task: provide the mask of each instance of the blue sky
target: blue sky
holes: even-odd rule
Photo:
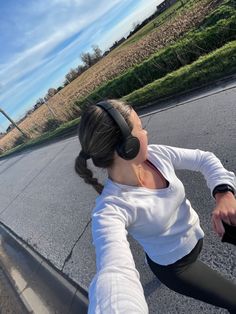
[[[92,51],[91,45],[97,44],[103,52],[112,45],[115,41],[128,34],[135,22],[140,22],[153,13],[156,7],[162,0],[78,0],[9,0],[0,2],[0,107],[16,121],[23,117],[28,110],[33,107],[39,97],[44,97],[50,87],[57,87],[63,84],[65,76],[70,69],[82,64],[80,57],[82,52]],[[0,114],[0,132],[4,132],[10,122]]]

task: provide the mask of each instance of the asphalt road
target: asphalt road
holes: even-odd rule
[[[95,253],[92,245],[90,225],[90,215],[96,195],[91,187],[84,185],[73,169],[74,159],[81,149],[77,137],[72,137],[50,145],[32,149],[0,161],[0,201],[0,220],[59,269],[68,275],[83,287],[87,289],[92,278],[95,273]],[[235,152],[236,142],[235,128],[236,124],[236,110],[235,106],[236,88],[233,84],[223,87],[218,85],[217,89],[206,91],[202,94],[195,94],[193,99],[185,99],[184,104],[178,101],[169,103],[167,107],[158,105],[148,109],[142,119],[149,132],[149,142],[189,148],[197,148],[214,152],[221,160],[225,167],[230,170],[236,172],[236,156]],[[177,173],[184,183],[187,196],[198,213],[205,236],[204,246],[200,259],[223,274],[227,278],[236,282],[236,248],[229,244],[222,244],[219,239],[214,233],[211,226],[211,212],[214,206],[214,202],[202,174],[186,171],[178,171]],[[150,314],[201,313],[228,313],[204,303],[179,295],[162,285],[153,275],[144,261],[144,254],[141,248],[133,239],[129,238],[134,259],[141,278],[149,308]],[[105,176],[105,172],[98,171],[98,176],[102,181]]]

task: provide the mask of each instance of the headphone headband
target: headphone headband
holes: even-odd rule
[[[131,134],[130,130],[124,118],[120,113],[118,110],[117,110],[110,104],[107,102],[103,101],[96,104],[96,105],[103,108],[113,119],[119,127],[123,137],[126,138]]]
[[[112,106],[109,102],[105,101],[102,101],[96,104],[96,105],[100,107],[109,114],[114,121],[115,121],[119,128],[122,134],[122,140],[117,144],[116,149],[117,152],[120,157],[126,160],[130,160],[135,158],[139,152],[140,147],[140,143],[138,138],[132,135],[128,125],[125,120],[124,118],[119,111]]]

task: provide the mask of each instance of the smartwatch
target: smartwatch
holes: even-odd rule
[[[229,191],[234,195],[235,195],[235,191],[233,187],[227,184],[223,184],[216,186],[213,190],[212,194],[215,199],[215,194],[218,193],[223,193]]]

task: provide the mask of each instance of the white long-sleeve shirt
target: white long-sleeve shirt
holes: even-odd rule
[[[138,241],[151,259],[158,264],[165,265],[171,264],[180,259],[191,251],[204,233],[200,226],[199,217],[186,198],[183,184],[176,176],[175,169],[185,169],[202,172],[212,193],[214,187],[220,184],[230,184],[236,191],[236,182],[234,173],[226,170],[216,156],[212,153],[199,150],[185,149],[161,145],[148,145],[148,159],[162,174],[169,183],[168,188],[158,189],[151,189],[124,185],[116,183],[108,179],[101,195],[97,198],[95,207],[92,213],[92,227],[93,243],[95,247],[97,272],[90,285],[89,292],[89,313],[117,314],[126,313],[148,313],[148,308],[145,299],[139,275],[134,262],[127,239],[128,232]]]

